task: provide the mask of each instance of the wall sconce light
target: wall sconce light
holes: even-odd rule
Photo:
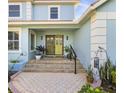
[[[43,40],[43,36],[41,36],[41,40]]]
[[[66,36],[66,40],[68,40],[68,36]]]

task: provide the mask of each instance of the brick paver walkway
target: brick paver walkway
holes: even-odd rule
[[[15,93],[19,92],[20,93],[77,93],[86,82],[86,78],[85,74],[81,73],[80,74],[76,74],[76,75],[72,73],[35,73],[27,72],[23,72],[21,73],[13,79],[9,85],[12,89],[13,91],[17,91]]]

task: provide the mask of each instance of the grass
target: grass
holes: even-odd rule
[[[12,93],[10,89],[8,87],[8,93]]]

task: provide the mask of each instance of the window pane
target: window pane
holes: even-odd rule
[[[9,5],[9,17],[19,17],[20,15],[20,5]]]
[[[13,50],[13,42],[9,41],[8,44],[8,50]]]
[[[58,18],[58,15],[56,14],[51,14],[51,18],[54,19]]]
[[[14,50],[19,50],[19,42],[18,41],[14,41]]]
[[[8,32],[8,40],[13,40],[13,32]]]
[[[13,32],[14,34],[14,40],[19,40],[19,33],[17,32]]]
[[[9,10],[20,10],[20,6],[18,5],[9,5]]]
[[[58,8],[56,7],[54,7],[50,9],[50,14],[51,12],[50,17],[52,19],[58,19]]]
[[[9,12],[9,17],[19,17],[20,16],[20,12],[18,11],[15,12],[14,10],[13,12]]]

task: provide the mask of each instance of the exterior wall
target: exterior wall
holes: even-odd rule
[[[106,3],[97,8],[97,11],[102,12],[115,12],[116,10],[116,0],[108,0]]]
[[[60,19],[63,20],[73,20],[74,18],[74,6],[70,5],[61,5],[60,10]]]
[[[32,16],[33,20],[47,20],[48,18],[48,6],[46,5],[33,5],[33,10],[32,14],[33,13],[32,15],[33,17]]]
[[[26,28],[9,28],[9,31],[14,31],[12,30],[16,31],[20,31],[19,42],[19,51],[8,51],[8,59],[9,61],[14,60],[16,60],[20,55],[22,52],[24,55],[25,56],[21,56],[19,59],[19,60],[23,60],[27,62],[28,60],[28,29]]]
[[[113,22],[110,22],[110,20],[115,20],[115,14],[116,16],[115,9],[115,0],[109,0],[109,1],[96,9],[97,10],[93,12],[95,13],[91,16],[91,63],[93,67],[94,60],[93,60],[96,55],[96,51],[97,51],[99,46],[104,48],[105,49],[106,49],[109,54],[110,58],[111,57],[110,59],[115,61],[115,49],[116,51],[115,47],[115,43],[114,43],[115,41],[111,39],[115,39],[116,38],[115,36],[115,29],[113,27],[115,27],[115,23],[116,22],[112,21],[114,22],[113,24],[109,24]],[[103,64],[106,60],[106,56],[105,52],[101,52],[103,53],[99,53],[98,56],[100,59],[100,65]],[[113,29],[110,30],[110,28],[113,28],[114,30],[114,31],[110,31]],[[113,46],[113,48],[111,48],[110,44],[114,45]],[[113,53],[110,51],[113,51],[114,54],[110,54]]]
[[[33,16],[33,20],[48,20],[49,18],[49,7],[48,9],[49,5],[33,5],[33,10],[32,14]],[[72,5],[60,5],[60,19],[58,20],[73,20],[74,18],[74,6]]]
[[[86,21],[78,31],[75,31],[74,36],[74,48],[76,52],[77,56],[81,63],[84,67],[84,68],[88,68],[88,67],[90,64],[90,20],[89,20],[87,21]]]
[[[107,20],[107,52],[110,59],[113,63],[115,66],[116,62],[116,24],[115,20]]]

